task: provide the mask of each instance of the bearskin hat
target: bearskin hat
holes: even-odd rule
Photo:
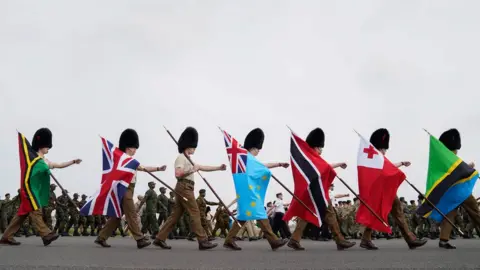
[[[389,142],[390,136],[388,130],[384,128],[380,128],[382,129],[378,129],[374,132],[372,134],[370,138],[370,143],[377,149],[389,149]]]
[[[196,129],[192,127],[187,127],[183,132],[180,137],[178,141],[178,151],[179,153],[183,153],[187,148],[197,148],[198,144],[198,133]]]
[[[262,149],[264,140],[264,133],[260,128],[256,128],[249,132],[245,139],[243,147],[248,150],[249,150],[253,148]]]
[[[47,128],[40,128],[40,129],[36,131],[32,140],[32,148],[35,152],[39,151],[39,149],[47,147],[48,148],[52,148],[52,132]]]
[[[453,128],[448,130],[441,134],[441,135],[439,139],[450,151],[459,150],[461,147],[461,141],[460,134],[458,130]]]
[[[122,132],[122,133],[119,140],[119,149],[124,152],[126,151],[126,148],[134,148],[138,149],[139,147],[139,139],[138,135],[136,131],[132,129],[127,129]]]
[[[306,139],[307,144],[312,148],[317,147],[323,148],[324,146],[325,140],[325,136],[323,130],[320,128],[316,128],[309,133]]]

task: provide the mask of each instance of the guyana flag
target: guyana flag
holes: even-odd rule
[[[18,133],[19,156],[20,160],[21,178],[21,188],[20,193],[21,203],[17,215],[24,215],[48,205],[50,186],[50,172],[49,167],[46,163],[43,158],[40,157],[33,151],[29,142],[22,133]]]
[[[472,193],[475,184],[478,178],[478,172],[467,164],[454,153],[444,146],[444,144],[434,137],[430,135],[430,143],[429,164],[427,178],[426,192],[425,197],[429,199],[443,214],[447,214],[456,208],[466,200]],[[425,199],[416,212],[423,217],[429,217],[436,221],[440,222],[443,218]]]

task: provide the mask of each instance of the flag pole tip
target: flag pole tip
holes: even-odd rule
[[[293,132],[292,128],[289,127],[289,125],[286,125],[288,129],[292,132]]]

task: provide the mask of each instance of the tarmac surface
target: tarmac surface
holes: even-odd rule
[[[217,248],[206,251],[199,251],[197,243],[184,240],[168,240],[173,250],[163,250],[152,245],[141,250],[137,249],[135,241],[130,238],[115,237],[108,240],[112,248],[103,248],[93,244],[95,237],[61,237],[46,248],[39,237],[17,238],[23,244],[19,246],[0,246],[0,269],[480,269],[480,240],[476,239],[468,240],[452,240],[451,243],[457,246],[457,250],[447,250],[438,248],[438,240],[431,240],[423,247],[410,251],[402,239],[390,240],[375,240],[376,245],[381,249],[374,251],[368,251],[359,247],[359,243],[349,250],[337,251],[333,241],[325,242],[303,240],[302,245],[308,250],[304,251],[294,251],[286,246],[276,251],[272,251],[265,240],[251,242],[247,241],[237,241],[238,245],[242,247],[243,251],[232,251],[224,249],[222,239],[214,241],[220,244]]]

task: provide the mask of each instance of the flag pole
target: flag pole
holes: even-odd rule
[[[278,179],[272,174],[271,177],[287,191],[292,197],[296,200],[305,208],[318,219],[318,215],[309,208],[304,202],[289,189]]]
[[[464,234],[462,230],[457,226],[442,212],[422,193],[407,179],[404,180],[422,197],[422,198],[438,212],[447,222],[451,224],[453,228],[454,228],[459,232],[461,236],[464,236]]]
[[[361,203],[367,207],[367,208],[378,220],[382,222],[384,226],[389,227],[390,227],[372,208],[351,188],[344,180],[337,175],[336,177],[348,188]]]
[[[432,206],[438,213],[442,215],[443,218],[447,220],[447,222],[451,224],[453,228],[455,228],[463,237],[464,233],[442,212],[423,194],[413,185],[406,179],[405,179],[410,186],[416,190],[428,204]],[[424,128],[423,129],[428,135],[433,137],[433,136],[429,131]]]
[[[230,217],[236,222],[239,227],[243,227],[242,226],[240,223],[234,216],[226,206],[226,205],[207,180],[208,179],[204,178],[202,174],[198,171],[195,172],[203,179],[203,181],[206,183],[210,190],[214,193],[215,197],[219,200],[220,204],[226,208]],[[166,131],[171,138],[177,145],[178,147],[178,143],[174,136],[171,133],[165,126],[163,126]],[[191,164],[192,165],[194,165],[193,161],[191,160],[189,156],[184,153],[183,152],[184,155]]]
[[[65,194],[69,200],[70,203],[75,206],[76,210],[80,212],[80,210],[69,195],[67,194],[69,193],[66,193],[64,188],[63,187],[52,173],[50,173],[51,178],[53,179],[62,191],[62,194]]]
[[[313,211],[297,196],[287,187],[276,177],[272,174],[271,173],[271,177],[280,185],[296,200],[305,208],[318,219],[318,215]],[[224,131],[219,127],[218,127],[223,134]]]
[[[184,201],[188,201],[189,200],[178,193],[170,186],[163,181],[151,172],[145,170],[148,174],[159,182],[173,192],[178,196],[180,196]]]

